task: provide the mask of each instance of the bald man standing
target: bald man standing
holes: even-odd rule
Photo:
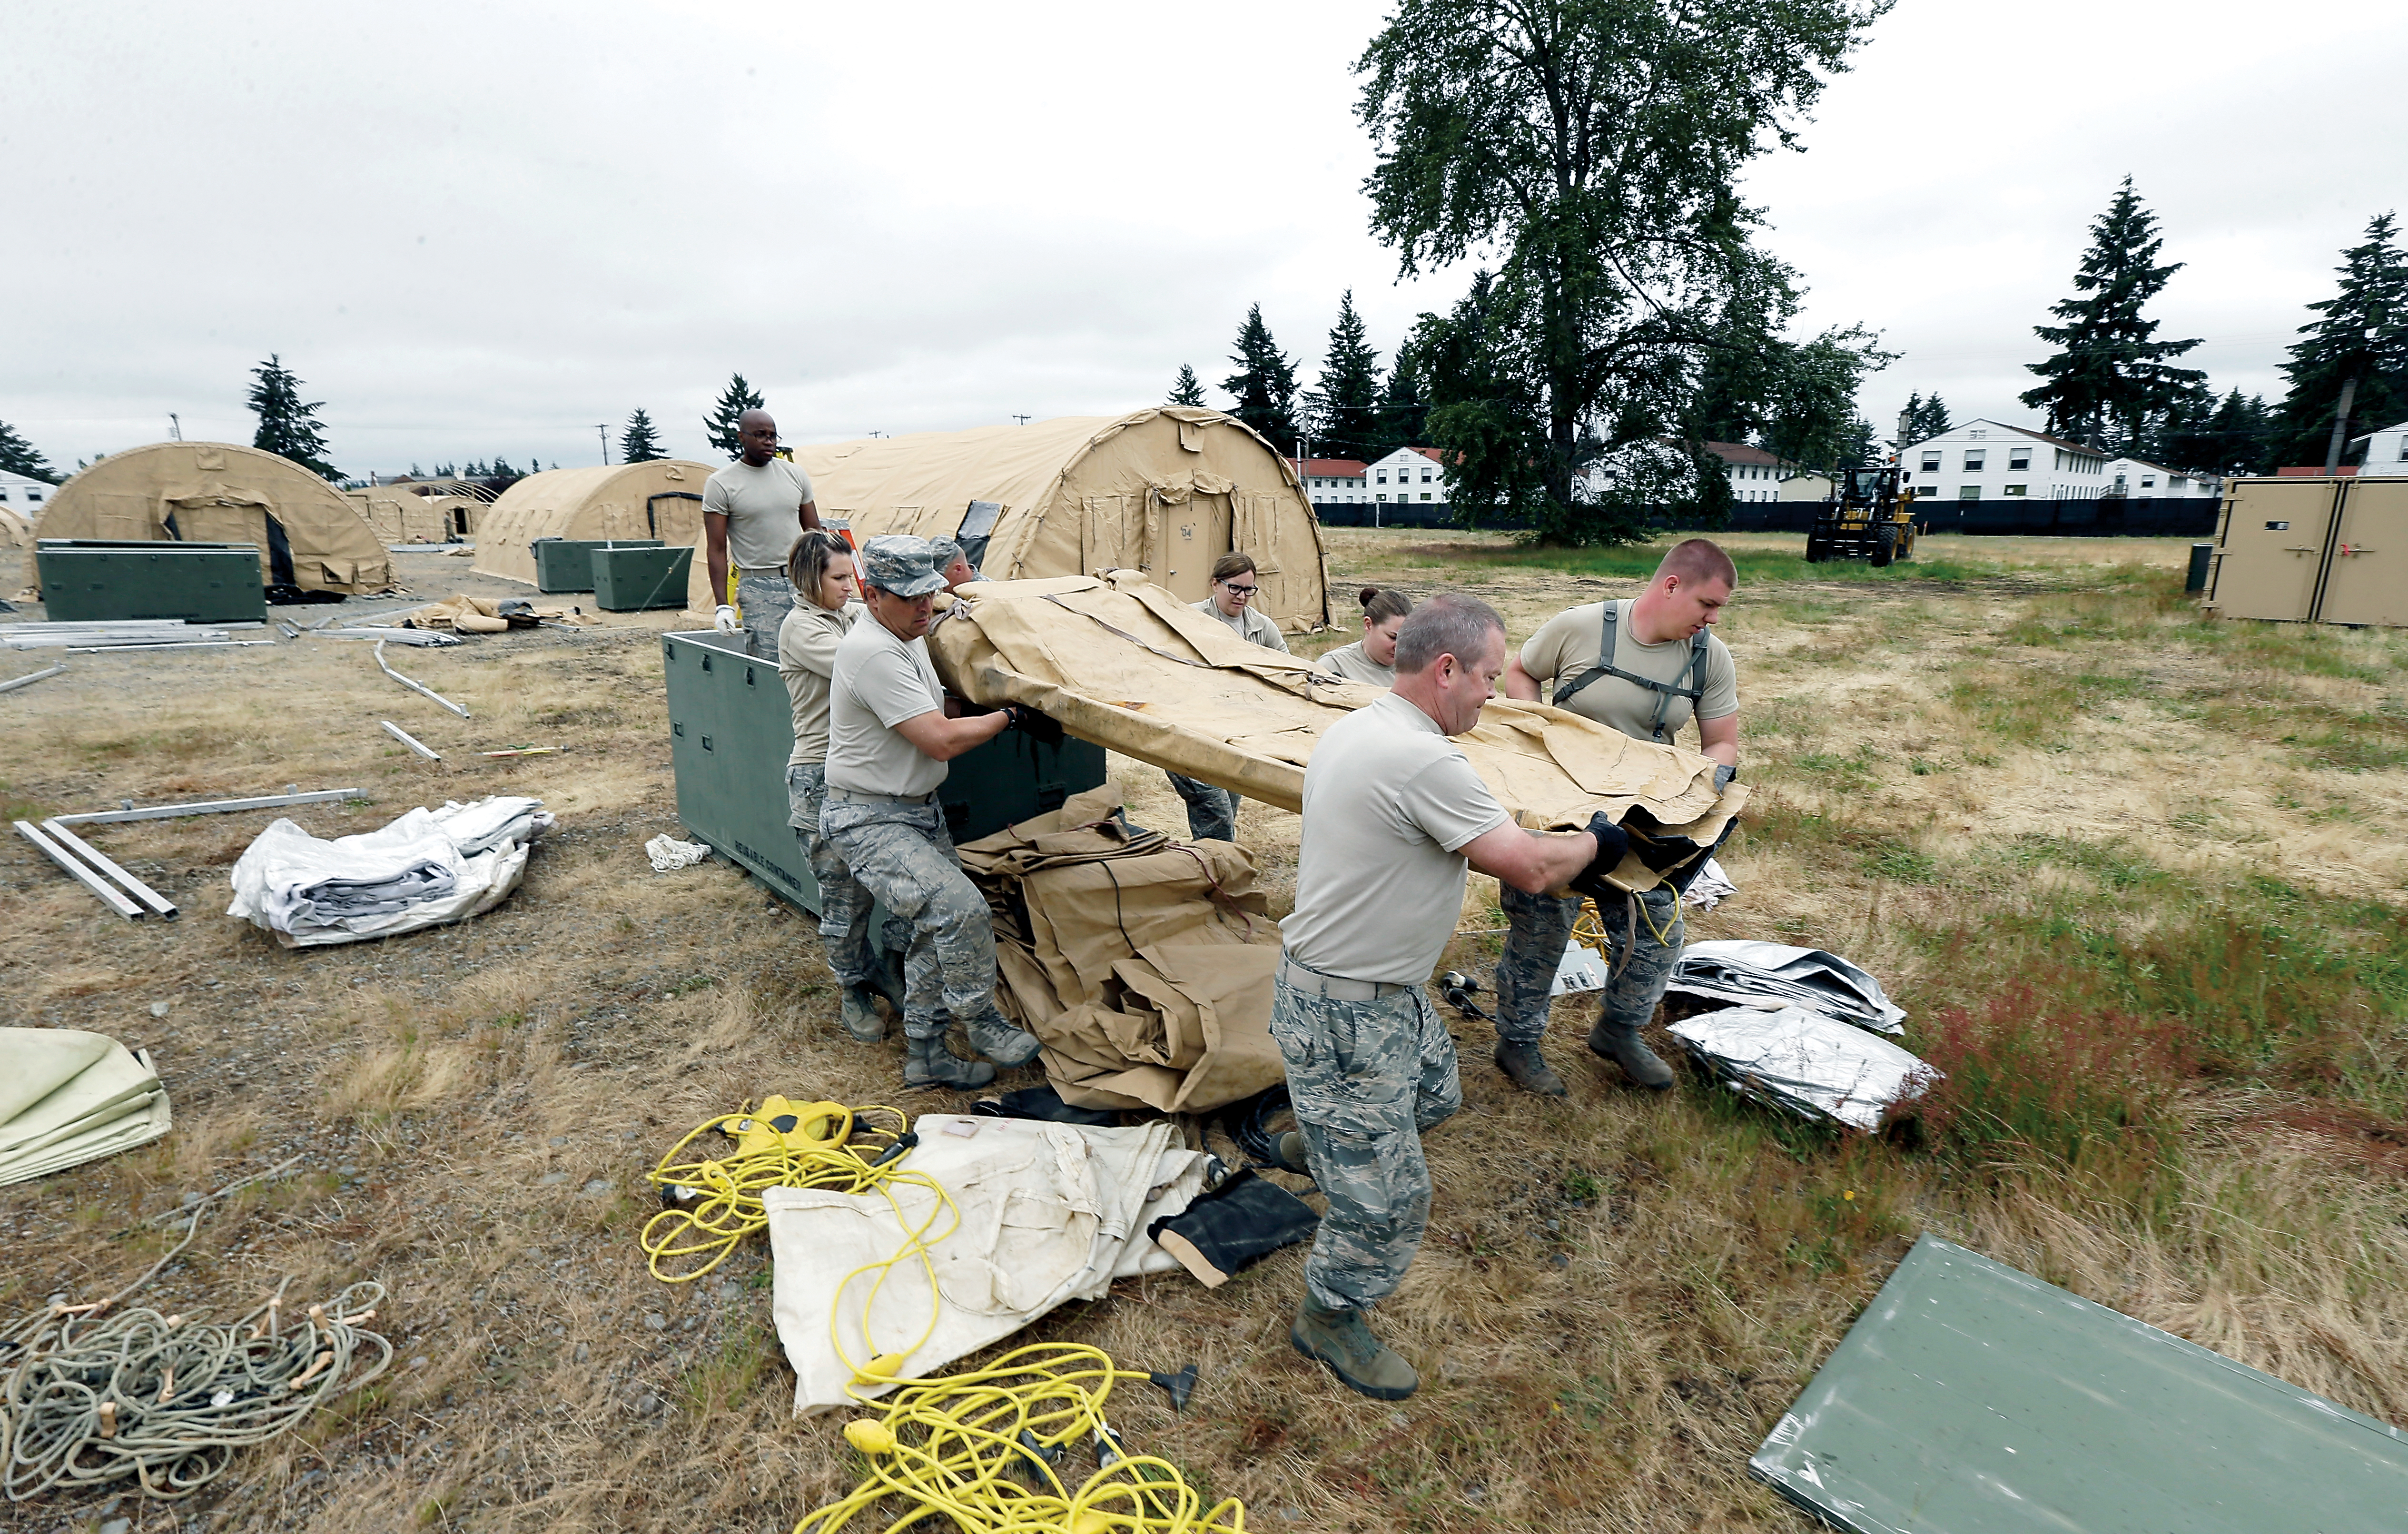
[[[710,476],[703,495],[708,572],[717,608],[713,625],[723,634],[734,635],[741,623],[749,655],[777,658],[779,630],[795,601],[785,571],[786,559],[801,531],[821,526],[810,476],[790,461],[777,456],[778,426],[768,412],[755,409],[739,416],[740,458]],[[737,573],[736,606],[727,605],[727,579],[731,558]]]

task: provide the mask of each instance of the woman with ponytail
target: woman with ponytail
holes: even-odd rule
[[[1366,586],[1358,592],[1364,638],[1322,655],[1315,664],[1318,669],[1341,679],[1383,688],[1392,686],[1396,679],[1395,660],[1398,633],[1412,609],[1412,600],[1399,591]]]

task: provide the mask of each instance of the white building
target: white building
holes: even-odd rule
[[[1448,504],[1450,499],[1438,449],[1403,447],[1367,466],[1367,490],[1374,502],[1404,501]]]
[[[0,505],[30,520],[37,520],[55,493],[55,487],[37,480],[9,472],[0,471]]]
[[[1735,500],[1742,502],[1819,501],[1827,497],[1832,486],[1829,478],[1786,461],[1764,449],[1743,444],[1707,441],[1703,446],[1707,453],[1725,463]]]
[[[1356,504],[1369,500],[1366,489],[1367,465],[1356,460],[1314,458],[1301,459],[1289,458],[1311,503],[1317,507],[1331,504]]]
[[[2088,499],[2104,497],[2114,485],[2106,454],[2100,450],[1984,418],[1953,425],[1935,437],[1904,447],[1899,453],[1901,477],[1918,497],[1972,501],[2018,498]]]
[[[2366,446],[2358,472],[2372,476],[2408,476],[2408,422],[2403,422],[2352,441],[2353,448],[2362,441]]]
[[[2186,474],[2134,458],[2119,458],[2109,461],[2107,471],[2111,483],[2111,494],[2138,498],[2219,496],[2221,480],[2217,476]]]

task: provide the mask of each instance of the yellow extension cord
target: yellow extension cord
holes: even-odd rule
[[[836,1534],[886,1498],[903,1498],[900,1514],[875,1513],[875,1528],[896,1531],[936,1514],[957,1529],[1009,1534],[1244,1534],[1244,1507],[1232,1498],[1207,1510],[1176,1466],[1157,1456],[1128,1455],[1110,1430],[1103,1406],[1115,1381],[1148,1381],[1149,1374],[1119,1369],[1103,1351],[1082,1343],[1042,1343],[1010,1352],[984,1369],[906,1384],[878,1414],[848,1422],[843,1436],[867,1460],[869,1472],[849,1495],[809,1514],[793,1534]],[[1110,1452],[1111,1461],[1073,1485],[1055,1469],[1082,1438]]]
[[[899,1175],[899,1157],[874,1164],[902,1139],[910,1121],[901,1111],[880,1104],[850,1108],[833,1102],[796,1103],[770,1095],[756,1112],[743,1110],[705,1121],[680,1140],[647,1177],[656,1187],[691,1194],[651,1217],[638,1238],[653,1276],[666,1283],[688,1283],[716,1269],[745,1238],[767,1227],[761,1195],[767,1187],[810,1187],[859,1194],[880,1189]],[[723,1157],[681,1161],[696,1139],[717,1130],[737,1140],[734,1153]],[[873,1114],[893,1120],[892,1129],[860,1123]],[[665,1270],[665,1266],[706,1257],[689,1270]]]
[[[1594,898],[1584,899],[1571,931],[1572,939],[1589,947],[1602,958],[1608,956],[1608,937],[1601,912]],[[1635,907],[1639,923],[1644,924],[1660,947],[1670,949],[1677,946],[1670,935],[1656,926],[1644,902],[1626,894],[1626,897]],[[1677,929],[1680,922],[1677,916],[1672,925]]]

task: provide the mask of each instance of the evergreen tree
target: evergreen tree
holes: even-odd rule
[[[2344,251],[2336,295],[2308,307],[2320,317],[2300,329],[2303,339],[2289,348],[2291,360],[2282,366],[2290,386],[2272,414],[2272,466],[2323,466],[2344,382],[2357,381],[2344,439],[2408,419],[2408,265],[2395,242],[2395,215],[2386,211],[2369,222],[2362,243]]]
[[[1190,365],[1182,363],[1166,403],[1172,406],[1202,408],[1207,405],[1200,381]]]
[[[1945,432],[1951,423],[1947,409],[1937,391],[1927,400],[1918,393],[1911,394],[1899,426],[1903,436],[1899,444],[1900,450]]]
[[[708,440],[732,461],[741,457],[740,417],[746,410],[766,408],[764,397],[750,387],[741,372],[732,375],[731,380],[717,402],[712,412],[704,421]]]
[[[1378,351],[1369,346],[1366,328],[1354,307],[1350,289],[1341,295],[1340,307],[1321,367],[1316,390],[1307,394],[1316,437],[1340,456],[1374,457],[1380,436],[1381,379]]]
[[[2128,175],[2107,209],[2091,226],[2092,242],[2073,280],[2078,295],[2053,306],[2050,312],[2066,323],[2035,327],[2035,335],[2059,350],[2043,363],[2026,365],[2048,381],[2019,397],[2026,406],[2046,410],[2049,433],[2097,445],[2117,454],[2138,452],[2169,413],[2203,389],[2205,374],[2169,364],[2200,344],[2200,340],[2155,341],[2157,322],[2144,319],[2141,312],[2185,264],[2156,265],[2164,241],[2156,237],[2157,218],[2143,206]]]
[[[303,402],[300,398],[301,380],[290,370],[283,367],[279,355],[275,354],[251,371],[256,381],[247,399],[259,423],[252,446],[260,450],[276,453],[332,481],[341,481],[342,473],[325,461],[324,429],[317,415],[323,402]]]
[[[638,408],[632,413],[620,442],[623,463],[631,465],[664,459],[667,456],[661,449],[655,429],[646,410]]]
[[[1282,453],[1293,452],[1300,434],[1296,409],[1297,393],[1294,360],[1281,352],[1262,319],[1259,304],[1254,304],[1237,336],[1237,351],[1228,359],[1241,369],[1225,380],[1221,387],[1238,400],[1230,413],[1266,437]]]
[[[0,422],[0,470],[54,484],[59,483],[59,477],[40,452],[23,437],[5,422]]]
[[[1417,364],[1409,347],[1399,350],[1378,405],[1372,447],[1380,456],[1396,448],[1424,445],[1426,440],[1426,407],[1420,394]]]

